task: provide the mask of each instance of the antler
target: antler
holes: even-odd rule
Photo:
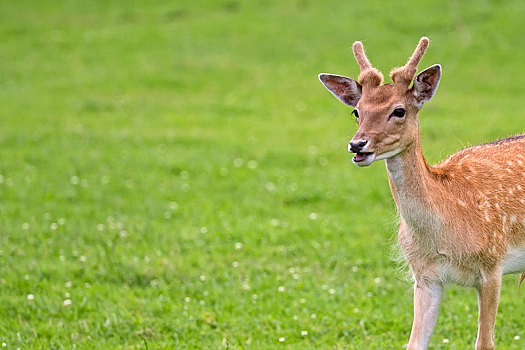
[[[363,86],[369,85],[374,86],[378,86],[382,84],[383,78],[382,74],[376,69],[372,66],[367,58],[362,44],[359,40],[353,43],[353,52],[357,62],[360,68],[361,72],[358,79],[359,83]]]
[[[413,78],[417,71],[417,67],[425,52],[427,48],[430,40],[426,37],[422,37],[419,42],[417,47],[405,66],[396,69],[391,72],[390,76],[396,85],[408,88]]]

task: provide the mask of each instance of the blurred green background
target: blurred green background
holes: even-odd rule
[[[350,110],[332,97],[316,79],[320,71],[357,77],[359,71],[349,48],[355,39],[363,41],[371,62],[387,76],[391,68],[404,64],[423,34],[432,41],[419,70],[438,62],[444,69],[438,93],[420,114],[422,145],[431,164],[466,146],[520,133],[525,125],[522,100],[525,95],[524,1],[420,1],[416,2],[277,0],[158,1],[22,1],[0,1],[0,333],[0,344],[10,349],[57,348],[187,349],[204,348],[265,349],[385,349],[402,348],[408,339],[412,317],[411,283],[401,262],[396,261],[397,216],[382,162],[361,170],[353,165],[345,147],[356,129]],[[448,287],[430,348],[439,349],[473,349],[477,326],[476,293],[471,289]],[[495,341],[503,349],[522,349],[524,295],[516,295],[517,277],[505,277]]]

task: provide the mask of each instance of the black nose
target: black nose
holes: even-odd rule
[[[351,152],[355,153],[359,153],[366,145],[368,142],[368,140],[359,140],[357,141],[350,141],[350,148]]]

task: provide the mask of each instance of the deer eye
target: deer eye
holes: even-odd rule
[[[392,116],[399,118],[401,118],[405,116],[405,114],[406,110],[403,108],[397,108],[393,111]]]
[[[357,109],[354,109],[352,112],[353,115],[357,118],[359,118],[359,114]]]

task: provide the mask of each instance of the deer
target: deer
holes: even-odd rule
[[[348,151],[354,155],[351,161],[361,168],[380,160],[385,160],[390,189],[400,218],[398,241],[414,281],[413,309],[413,322],[407,349],[426,349],[435,327],[444,286],[451,284],[475,288],[478,296],[478,330],[475,346],[477,350],[494,349],[494,329],[500,294],[502,275],[521,272],[523,281],[525,268],[525,134],[463,149],[433,166],[429,165],[422,153],[419,130],[419,112],[425,103],[431,99],[437,90],[442,70],[438,63],[416,74],[418,65],[429,44],[428,37],[422,37],[406,65],[391,71],[390,76],[393,83],[383,84],[383,75],[370,64],[360,40],[353,43],[353,52],[360,69],[358,79],[326,73],[319,74],[320,81],[339,101],[352,108],[358,125],[356,133],[348,144]]]

